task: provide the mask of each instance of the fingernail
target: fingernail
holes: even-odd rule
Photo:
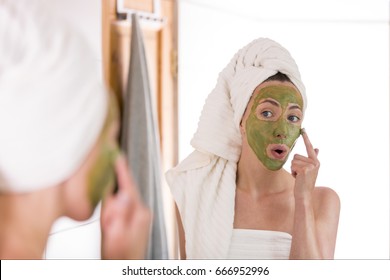
[[[301,134],[302,136],[305,132],[306,134],[305,128],[302,128],[301,130]]]

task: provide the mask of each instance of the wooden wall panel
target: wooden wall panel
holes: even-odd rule
[[[139,10],[142,11],[149,12],[153,12],[153,7],[154,9],[153,2],[155,1],[151,0],[124,0],[124,6],[129,9]]]

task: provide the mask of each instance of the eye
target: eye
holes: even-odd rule
[[[300,121],[300,118],[299,117],[294,115],[290,115],[289,117],[288,115],[288,120],[295,123]]]
[[[273,115],[274,114],[270,111],[264,111],[260,114],[264,117],[267,118],[271,118]]]

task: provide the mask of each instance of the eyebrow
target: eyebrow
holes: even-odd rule
[[[280,104],[277,102],[271,99],[266,99],[262,101],[257,104],[269,103],[273,104],[272,105],[280,107]]]
[[[298,109],[301,110],[301,107],[299,105],[295,104],[291,105],[287,108],[290,110],[294,109]]]

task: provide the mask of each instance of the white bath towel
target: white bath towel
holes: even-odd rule
[[[237,163],[241,153],[241,145],[242,141],[239,128],[240,122],[250,98],[255,88],[265,80],[278,72],[286,74],[299,90],[303,98],[305,108],[306,102],[305,90],[296,63],[288,51],[279,44],[269,39],[261,38],[252,42],[240,50],[220,74],[216,87],[209,95],[203,108],[197,130],[191,142],[195,151],[176,167],[167,172],[166,177],[182,218],[186,239],[186,253],[188,259],[223,259],[227,257],[233,229]]]
[[[38,11],[35,1],[19,1],[1,0],[0,7],[0,192],[28,192],[58,184],[71,176],[80,166],[96,142],[102,128],[107,110],[107,95],[98,72],[98,63],[91,55],[91,51],[84,38],[60,19],[52,16],[41,6]]]
[[[234,229],[227,259],[289,259],[291,246],[292,237],[289,233],[276,231],[245,229]]]

